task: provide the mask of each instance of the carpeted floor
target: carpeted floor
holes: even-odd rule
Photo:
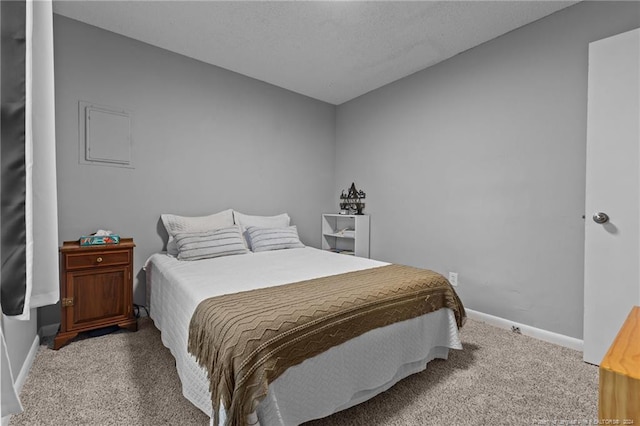
[[[450,351],[449,361],[432,361],[427,370],[402,381],[386,392],[362,404],[327,418],[308,423],[307,426],[370,425],[438,425],[591,424],[597,417],[598,368],[582,362],[581,353],[474,321],[468,320],[461,333],[464,351]],[[173,358],[161,342],[159,333],[149,319],[141,319],[137,333],[123,332],[75,341],[57,352],[42,344],[21,393],[21,399],[26,412],[12,417],[9,425],[207,425],[208,417],[194,407],[182,396]]]

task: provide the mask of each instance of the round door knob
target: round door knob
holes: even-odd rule
[[[606,213],[600,212],[599,212],[593,215],[593,221],[599,224],[603,224],[609,221],[609,217]]]
[[[103,258],[101,257],[99,257],[95,260],[99,263],[101,263],[103,260]]]

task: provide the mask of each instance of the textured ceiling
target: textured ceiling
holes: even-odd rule
[[[384,85],[442,61],[468,49],[576,3],[578,1],[415,1],[409,2],[387,1],[362,2],[350,1],[301,1],[277,2],[213,1],[54,1],[54,12],[62,15],[285,88],[292,91],[334,104],[340,104]]]

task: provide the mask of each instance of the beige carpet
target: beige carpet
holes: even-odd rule
[[[438,425],[591,424],[597,416],[598,368],[582,362],[580,353],[468,319],[461,333],[464,351],[451,351],[448,361],[433,361],[425,372],[411,376],[375,398],[351,409],[306,425]],[[209,419],[182,397],[172,355],[161,343],[159,333],[150,320],[142,319],[137,333],[123,332],[76,341],[58,351],[41,346],[21,394],[25,412],[12,418],[10,425],[205,425]]]

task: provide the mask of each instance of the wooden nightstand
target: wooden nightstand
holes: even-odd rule
[[[74,338],[81,332],[114,325],[133,331],[137,331],[137,321],[133,313],[132,299],[133,285],[132,275],[133,265],[133,249],[135,245],[132,238],[122,238],[119,244],[98,246],[81,247],[77,241],[65,241],[60,249],[60,278],[61,322],[60,329],[54,340],[54,349],[58,349]]]

